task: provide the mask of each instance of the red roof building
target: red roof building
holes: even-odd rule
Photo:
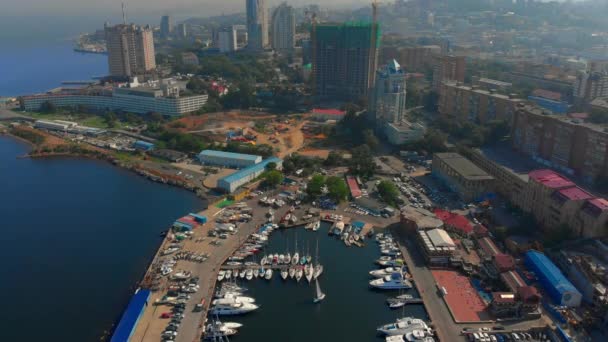
[[[444,222],[444,225],[447,230],[451,230],[464,235],[470,235],[473,231],[473,226],[470,222],[465,216],[447,211],[440,209],[435,209],[434,212],[439,219]]]
[[[490,257],[494,257],[499,254],[501,254],[501,252],[491,239],[487,237],[483,237],[485,238],[478,239],[477,242],[480,248],[484,253],[486,256]]]
[[[489,235],[489,231],[488,230],[484,225],[478,224],[474,226],[474,233],[477,238],[486,237]]]
[[[578,187],[570,187],[572,188],[567,188],[559,190],[558,191],[557,193],[564,197],[565,199],[570,200],[575,200],[573,201],[591,199],[595,196],[593,196],[587,192]]]
[[[529,178],[549,188],[558,189],[575,186],[573,182],[562,176],[554,171],[547,169],[541,169],[529,172]]]
[[[511,271],[504,272],[500,274],[500,277],[503,282],[512,292],[517,293],[520,287],[527,286],[527,285],[521,277],[517,272],[511,270]]]
[[[535,286],[523,286],[519,288],[517,293],[520,299],[523,303],[526,309],[532,309],[537,308],[539,304],[542,297]]]
[[[349,187],[351,194],[352,197],[356,199],[356,198],[360,198],[362,195],[362,193],[354,177],[350,176],[346,177],[347,184]]]
[[[513,270],[515,266],[515,262],[512,256],[503,253],[499,253],[494,256],[494,264],[498,271],[502,273],[503,272],[505,272]]]
[[[533,96],[535,96],[540,97],[556,101],[561,101],[562,95],[559,93],[551,91],[544,89],[536,89],[532,92]]]

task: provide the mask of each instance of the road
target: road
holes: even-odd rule
[[[427,311],[436,330],[438,338],[442,341],[465,341],[464,336],[460,335],[462,328],[454,322],[444,301],[437,293],[435,284],[435,280],[431,272],[426,266],[426,262],[413,242],[404,235],[402,230],[394,229],[393,233],[397,240],[405,261],[413,277],[421,297],[424,301]]]

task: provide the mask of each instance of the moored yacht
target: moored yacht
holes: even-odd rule
[[[393,274],[386,276],[383,278],[375,279],[370,281],[369,285],[374,288],[386,290],[401,289],[409,289],[413,287],[410,281],[404,278],[402,274],[398,273],[393,273]]]
[[[421,319],[410,317],[405,317],[399,319],[394,323],[385,324],[377,328],[377,331],[383,334],[391,336],[398,335],[404,335],[411,332],[415,330],[422,330],[428,333],[429,337],[431,333],[431,330],[423,320]]]
[[[244,314],[255,310],[259,308],[256,304],[249,303],[231,302],[233,303],[222,304],[218,304],[211,308],[210,313],[213,315],[235,315]]]

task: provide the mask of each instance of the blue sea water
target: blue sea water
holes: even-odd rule
[[[0,326],[4,327],[0,341],[95,341],[117,320],[161,241],[159,233],[168,228],[174,219],[193,210],[204,209],[205,203],[187,191],[151,182],[130,172],[99,161],[66,158],[38,159],[16,158],[28,152],[27,146],[10,138],[0,136],[0,247],[0,295],[2,306],[0,313]]]

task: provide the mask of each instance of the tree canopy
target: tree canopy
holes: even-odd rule
[[[308,195],[312,198],[316,198],[322,194],[322,190],[324,185],[325,185],[325,178],[324,176],[319,174],[314,174],[307,184],[307,188],[306,191]]]
[[[393,206],[395,206],[397,202],[399,196],[399,192],[397,188],[393,182],[386,180],[382,180],[377,186],[378,193],[384,202]]]
[[[345,181],[341,177],[331,176],[325,180],[327,188],[329,197],[338,202],[343,201],[341,200],[346,200],[349,193],[348,187]]]

